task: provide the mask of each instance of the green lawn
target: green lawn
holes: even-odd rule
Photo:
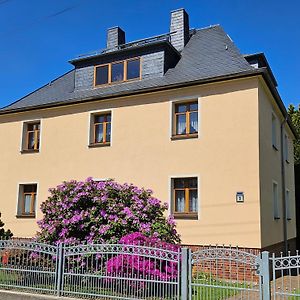
[[[197,278],[193,280],[193,283],[200,284],[192,288],[192,300],[208,300],[212,299],[217,300],[227,299],[236,295],[240,293],[243,293],[250,296],[255,294],[257,292],[242,290],[245,289],[252,289],[252,283],[240,282],[228,281],[216,279],[211,276],[206,275],[208,274],[204,274]]]

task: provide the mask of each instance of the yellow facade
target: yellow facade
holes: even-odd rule
[[[126,182],[154,190],[154,195],[166,203],[171,201],[171,177],[198,177],[198,220],[177,220],[178,228],[184,244],[200,245],[205,244],[229,244],[243,247],[260,248],[282,241],[282,220],[275,221],[272,215],[272,179],[280,180],[280,164],[279,153],[273,153],[269,117],[273,112],[281,118],[281,114],[263,82],[258,76],[252,78],[235,80],[112,99],[46,109],[39,109],[26,112],[12,113],[0,116],[0,148],[2,149],[0,159],[0,187],[1,191],[0,206],[3,222],[19,237],[32,237],[38,228],[35,221],[42,218],[39,206],[48,197],[48,188],[70,179],[83,180],[90,176],[98,179],[113,178],[122,183]],[[172,107],[176,101],[198,100],[199,110],[199,138],[176,140],[171,140],[172,126]],[[110,147],[89,148],[90,114],[99,111],[110,111],[112,115],[112,138]],[[19,186],[25,183],[37,183],[37,206],[35,219],[16,218]],[[21,153],[23,121],[41,120],[41,138],[40,151],[36,153]],[[291,191],[293,216],[289,224],[289,238],[295,237],[294,186],[293,178],[292,143],[293,135],[285,125],[290,140],[289,147],[291,160],[286,170],[287,176],[287,183]],[[236,193],[240,191],[245,193],[244,203],[236,203]]]

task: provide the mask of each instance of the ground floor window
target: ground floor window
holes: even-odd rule
[[[19,187],[18,211],[18,217],[35,217],[36,198],[37,192],[37,184],[21,184]]]
[[[198,215],[198,183],[197,177],[188,177],[186,178],[173,178],[172,181],[172,212],[176,218],[192,218],[197,219]]]

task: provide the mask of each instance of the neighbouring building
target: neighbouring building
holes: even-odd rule
[[[294,247],[296,234],[293,147],[295,133],[276,87],[277,83],[263,53],[243,55],[220,25],[199,29],[190,29],[188,15],[183,8],[171,12],[170,33],[126,43],[124,31],[117,26],[107,30],[106,49],[70,60],[72,70],[28,95],[0,110],[0,133],[1,157],[0,187],[2,194],[0,201],[0,209],[4,223],[19,237],[32,237],[37,229],[36,221],[42,217],[38,206],[48,197],[48,188],[70,179],[83,180],[90,176],[100,180],[110,178],[153,189],[156,197],[170,204],[169,213],[175,216],[183,243],[193,245],[222,244],[261,249],[281,249]]]

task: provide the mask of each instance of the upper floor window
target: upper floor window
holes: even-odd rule
[[[40,146],[40,121],[36,121],[34,122],[30,122],[24,123],[23,133],[22,150],[25,151],[38,151]]]
[[[291,207],[290,194],[289,190],[286,190],[286,200],[285,198],[286,202],[286,218],[287,220],[291,220],[292,219],[291,214]]]
[[[18,211],[18,216],[25,217],[34,217],[35,215],[36,198],[37,192],[37,184],[21,184],[19,187]]]
[[[278,196],[278,185],[277,183],[273,181],[272,191],[273,203],[273,207],[274,219],[280,219],[279,203]]]
[[[277,120],[275,115],[273,113],[272,115],[272,145],[274,149],[278,150],[277,141]]]
[[[95,86],[107,84],[132,80],[139,79],[141,78],[140,58],[132,58],[134,59],[129,59],[121,61],[100,65],[95,67]]]
[[[284,158],[286,162],[289,162],[289,152],[288,141],[288,137],[285,133],[284,138],[284,147],[283,145],[284,149],[283,149],[284,151]]]
[[[190,137],[197,136],[198,132],[198,104],[197,100],[192,102],[182,103],[175,104],[174,117],[174,121],[173,136],[184,137]]]
[[[111,113],[109,112],[110,113],[93,114],[91,117],[91,145],[110,145],[111,137]]]
[[[197,177],[191,177],[189,178],[176,178],[172,179],[173,191],[173,212],[175,217],[190,218],[197,218],[198,212],[198,190]]]

